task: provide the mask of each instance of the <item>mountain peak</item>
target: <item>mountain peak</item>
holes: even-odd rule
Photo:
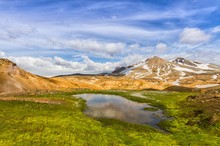
[[[166,60],[156,56],[153,57],[146,60],[146,62],[150,65],[163,65],[169,62],[167,61]]]
[[[179,57],[175,59],[171,62],[178,64],[184,64],[192,66],[197,66],[197,64],[201,64],[200,63],[187,60],[187,59],[180,57]]]
[[[179,57],[173,60],[175,61],[172,62],[178,62],[183,63],[189,60],[186,60],[186,59],[182,57]]]
[[[148,60],[156,60],[163,59],[157,56],[154,56],[147,59]]]

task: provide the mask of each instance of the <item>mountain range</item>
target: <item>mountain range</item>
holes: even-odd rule
[[[134,79],[157,80],[169,83],[173,85],[178,85],[197,84],[215,84],[219,83],[218,80],[220,72],[220,66],[219,66],[212,64],[204,64],[182,58],[177,58],[173,60],[169,61],[163,59],[155,56],[151,58],[150,58],[145,61],[129,66],[125,67],[118,67],[115,71],[111,72],[116,75],[124,75],[126,76]]]
[[[174,86],[192,88],[198,88],[219,87],[220,83],[220,67],[216,65],[212,64],[204,64],[182,58],[178,58],[169,61],[155,56],[144,61],[128,66],[121,67],[117,67],[112,73],[92,75],[89,74],[85,75],[82,74],[62,75],[50,78],[48,78],[32,74],[21,69],[14,63],[7,59],[0,59],[0,94],[20,92],[26,91],[41,90],[67,90],[83,88],[90,89],[102,89],[100,90],[115,89],[140,90],[145,89],[157,89],[162,90]]]

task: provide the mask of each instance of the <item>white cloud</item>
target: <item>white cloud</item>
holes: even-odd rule
[[[5,52],[0,51],[0,58],[4,58],[5,56]]]
[[[93,51],[104,52],[108,54],[109,56],[113,56],[113,55],[122,51],[122,49],[125,49],[126,45],[125,43],[120,43],[122,42],[117,43],[113,43],[99,42],[95,40],[90,40],[74,39],[76,40],[65,41],[63,42],[62,47],[70,48],[83,51]]]
[[[32,73],[44,76],[52,76],[70,74],[79,73],[94,74],[108,72],[112,72],[116,67],[123,66],[127,66],[138,63],[138,62],[146,60],[149,57],[153,54],[149,54],[146,56],[141,55],[137,54],[132,54],[123,58],[119,61],[115,62],[103,62],[105,63],[96,62],[92,60],[87,56],[83,55],[81,57],[81,62],[66,60],[63,58],[57,56],[53,57],[29,57],[25,56],[21,57],[9,56],[3,52],[0,51],[0,57],[8,58],[9,59],[16,63],[17,65],[23,69]],[[216,52],[212,51],[211,52],[205,51],[199,51],[197,52],[191,52],[187,53],[185,52],[181,52],[170,54],[160,55],[160,57],[168,59],[179,57],[182,57],[198,61],[209,63],[214,63],[219,64],[219,58],[220,54]],[[162,46],[162,48],[167,46],[161,43],[156,46]],[[212,61],[210,61],[211,59],[212,57]]]
[[[112,58],[116,56],[120,56],[121,54],[126,55],[131,49],[137,51],[141,48],[139,44],[128,44],[120,42],[108,42],[100,41],[89,39],[77,39],[67,40],[51,39],[49,42],[51,43],[45,46],[51,46],[51,48],[57,49],[61,49],[63,48],[75,50],[79,51],[83,54],[87,54],[104,58]]]
[[[208,34],[202,30],[198,28],[184,28],[184,29],[181,33],[179,37],[179,42],[183,44],[195,45],[197,44],[204,43],[210,40],[211,36],[212,35]]]
[[[199,61],[200,62],[209,63],[213,63],[217,65],[220,65],[220,52],[216,51],[202,49],[196,53],[193,52],[189,58],[193,60]]]
[[[155,32],[142,29],[134,27],[130,27],[122,25],[98,24],[87,24],[85,25],[73,24],[66,26],[67,25],[53,24],[53,25],[49,23],[34,25],[30,23],[28,24],[18,23],[12,20],[0,23],[0,44],[2,47],[16,51],[30,52],[31,48],[32,49],[38,48],[43,50],[62,49],[72,49],[78,51],[83,54],[89,55],[93,55],[97,57],[108,58],[112,58],[116,56],[120,56],[121,54],[128,55],[123,53],[128,52],[128,48],[134,48],[138,50],[139,44],[126,44],[123,40],[117,41],[116,40],[112,41],[100,40],[96,38],[91,37],[91,34],[100,35],[108,37],[115,37],[122,38],[128,40],[124,37],[139,39],[136,37],[143,38],[150,38],[149,35],[154,37],[159,36],[166,36],[171,33],[168,31],[159,31]],[[85,35],[89,33],[87,37],[78,37],[77,35],[81,34]],[[11,24],[17,24],[15,25],[9,25]]]
[[[135,64],[141,61],[143,61],[147,59],[147,57],[145,55],[133,54],[131,55],[130,55],[124,58],[119,62],[120,66],[127,66]]]
[[[159,43],[154,47],[158,50],[155,50],[159,53],[162,53],[169,49],[167,45],[168,44],[163,43]]]
[[[28,56],[33,56],[32,52],[35,48],[39,50],[39,56],[51,56],[51,52],[55,51],[60,52],[54,49],[66,50],[62,53],[67,53],[76,52],[80,54],[102,58],[112,58],[110,59],[119,58],[133,53],[135,54],[146,53],[147,49],[144,49],[146,42],[149,44],[153,41],[158,40],[168,40],[176,37],[180,30],[178,29],[167,30],[159,29],[144,28],[132,25],[129,25],[121,22],[113,23],[106,20],[101,22],[97,21],[90,23],[80,20],[73,23],[69,22],[63,22],[39,21],[36,22],[32,20],[22,20],[17,21],[16,15],[12,16],[9,14],[0,14],[1,18],[4,19],[0,23],[0,46],[9,52],[9,50],[18,56],[23,53]],[[55,54],[58,56],[60,54]]]
[[[217,26],[211,29],[211,33],[220,33],[220,26]]]
[[[23,69],[32,73],[44,76],[53,76],[61,74],[68,74],[80,72],[84,71],[85,65],[77,62],[73,62],[65,60],[59,57],[56,57],[56,56],[52,58],[50,57],[44,57],[40,58],[34,57],[7,57],[14,62],[20,67]]]
[[[103,63],[92,61],[89,57],[85,56],[81,56],[83,60],[84,61],[80,62],[69,61],[57,56],[53,57],[43,57],[39,58],[35,57],[25,57],[27,56],[22,57],[6,56],[8,58],[14,62],[20,67],[23,69],[32,73],[44,76],[52,76],[70,74],[79,73],[94,74],[107,72],[111,72],[117,67],[122,66],[126,66],[137,63],[138,62],[142,60],[145,60],[144,56],[136,54],[134,54],[124,58],[120,61],[116,62],[107,62]]]

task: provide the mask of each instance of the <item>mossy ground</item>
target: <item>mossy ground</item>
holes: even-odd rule
[[[152,107],[147,107],[142,110],[151,111],[158,111],[158,108]]]
[[[154,146],[181,145],[220,145],[220,124],[218,123],[206,127],[196,124],[190,126],[187,122],[196,117],[186,117],[187,113],[190,113],[190,108],[181,106],[186,102],[186,98],[195,93],[164,92],[162,91],[141,91],[139,92],[147,97],[143,98],[132,96],[133,93],[138,91],[102,91],[80,90],[66,93],[59,93],[41,94],[37,95],[33,94],[26,94],[14,96],[20,98],[38,98],[61,99],[66,101],[64,103],[60,104],[37,103],[29,101],[0,101],[0,145],[58,145],[105,145],[150,145]],[[164,110],[167,116],[173,117],[172,120],[161,122],[159,125],[169,132],[163,132],[146,125],[139,125],[111,119],[93,119],[82,113],[85,108],[85,101],[74,97],[73,94],[79,94],[81,93],[94,93],[119,95],[138,102],[146,102]],[[184,112],[186,116],[182,116]]]

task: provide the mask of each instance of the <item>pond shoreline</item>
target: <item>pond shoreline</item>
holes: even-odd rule
[[[163,120],[167,120],[168,118],[164,115],[162,110],[158,109],[153,111],[143,110],[146,108],[157,108],[155,107],[150,105],[146,103],[139,103],[128,99],[122,96],[117,95],[101,94],[86,93],[82,94],[79,94],[73,95],[79,98],[81,98],[87,101],[86,103],[87,107],[84,112],[87,115],[97,118],[103,118],[120,120],[125,122],[129,122],[137,124],[145,125],[149,125],[157,129],[163,130],[162,128],[157,125]]]

